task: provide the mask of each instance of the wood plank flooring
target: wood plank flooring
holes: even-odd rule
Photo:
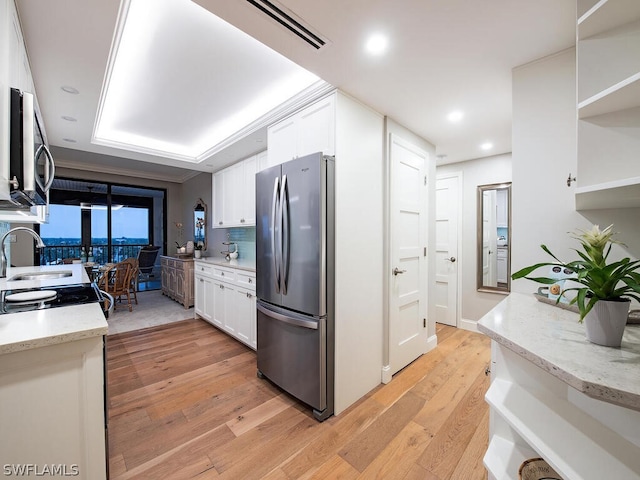
[[[319,424],[313,417],[309,409],[290,398],[268,382],[257,378],[255,352],[203,321],[192,319],[152,328],[109,336],[107,341],[110,479],[262,479],[275,480],[308,479],[372,479],[473,480],[487,478],[482,462],[488,439],[488,408],[483,398],[490,382],[484,371],[490,360],[489,339],[480,334],[438,325],[438,347],[396,374],[389,384],[379,386],[344,412]]]

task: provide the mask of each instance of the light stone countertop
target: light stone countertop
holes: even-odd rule
[[[538,302],[532,294],[512,293],[478,321],[478,329],[500,344],[511,350],[581,392],[593,398],[640,411],[640,325],[627,325],[620,348],[599,346],[586,340],[584,324],[578,322],[578,314],[555,306]]]
[[[200,262],[222,266],[240,269],[255,272],[256,268],[255,260],[249,260],[241,258],[227,261],[224,257],[218,257],[213,256],[209,257],[203,257],[199,259],[195,259],[196,262]]]
[[[0,314],[0,355],[45,346],[68,342],[96,336],[107,335],[108,327],[101,306],[97,303],[51,308],[26,312],[6,314]],[[0,290],[10,290],[26,288],[36,288],[89,283],[89,279],[83,264],[30,267],[18,267],[8,268],[6,278],[0,279]],[[15,274],[40,271],[62,271],[71,271],[72,276],[55,279],[20,281],[9,281]]]

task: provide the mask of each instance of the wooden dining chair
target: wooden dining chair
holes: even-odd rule
[[[121,302],[124,295],[127,299],[128,308],[130,312],[132,311],[131,294],[131,288],[132,276],[134,272],[134,267],[132,263],[127,261],[123,261],[112,265],[104,270],[98,282],[98,287],[103,290],[112,295],[114,299],[114,309],[117,309],[117,302]]]
[[[130,257],[123,260],[122,263],[126,262],[131,264],[133,270],[131,274],[130,287],[129,286],[130,291],[133,295],[136,305],[138,304],[137,295],[138,286],[137,281],[138,276],[139,272],[139,264],[137,258]]]

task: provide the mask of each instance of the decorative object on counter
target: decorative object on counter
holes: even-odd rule
[[[221,251],[221,254],[224,255],[226,260],[229,261],[233,259],[237,259],[239,255],[237,244],[233,242],[223,242],[223,245],[227,246],[227,250],[225,251]],[[230,246],[233,246],[233,250],[230,250]]]
[[[542,458],[532,458],[524,461],[519,468],[519,480],[563,480],[561,476]]]
[[[186,244],[186,253],[189,254],[193,254],[194,252],[194,242],[190,240]]]
[[[580,322],[585,321],[587,338],[590,342],[606,346],[620,346],[628,316],[631,297],[640,302],[640,275],[637,271],[640,267],[640,260],[632,261],[628,258],[606,264],[613,243],[623,244],[613,239],[613,224],[601,231],[597,224],[589,231],[580,231],[573,237],[580,242],[584,251],[576,250],[581,259],[565,263],[561,262],[545,245],[541,245],[542,249],[557,261],[553,263],[548,262],[536,264],[522,269],[512,275],[512,279],[526,278],[543,284],[552,285],[558,282],[557,278],[528,276],[540,267],[549,266],[572,270],[577,275],[570,280],[583,286],[566,288],[560,294],[573,291],[578,294],[569,301],[569,305],[577,304],[579,309]]]
[[[198,243],[194,245],[194,257],[198,259],[201,258],[203,246],[201,242],[198,242]]]

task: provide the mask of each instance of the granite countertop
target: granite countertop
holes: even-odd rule
[[[45,346],[68,342],[107,334],[108,326],[101,307],[98,303],[71,306],[0,315],[0,355]],[[0,290],[10,290],[26,288],[36,288],[89,283],[89,279],[83,264],[31,267],[18,267],[8,268],[6,278],[0,279]],[[55,279],[20,281],[9,281],[13,275],[36,271],[70,271],[72,276]]]
[[[203,257],[199,259],[194,259],[198,262],[201,262],[220,266],[224,266],[229,267],[255,272],[256,268],[255,260],[250,260],[241,258],[233,260],[227,260],[223,257],[218,257],[213,256],[209,257]]]
[[[621,347],[615,348],[600,346],[586,341],[584,324],[578,322],[578,314],[555,306],[538,302],[533,295],[512,293],[478,321],[478,329],[500,344],[511,350],[581,392],[593,398],[640,411],[640,325],[627,325]]]

